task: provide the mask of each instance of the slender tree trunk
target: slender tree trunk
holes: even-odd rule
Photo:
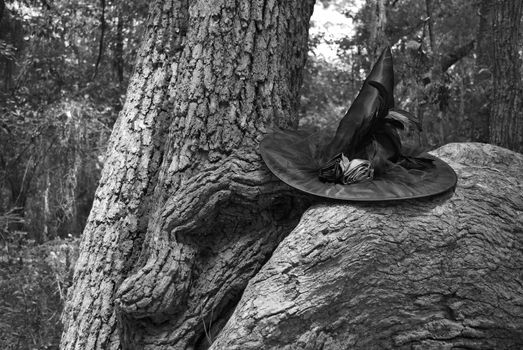
[[[0,23],[3,17],[5,7],[5,3],[4,0],[0,0]]]
[[[115,42],[113,45],[113,64],[115,76],[117,81],[120,86],[122,85],[124,78],[124,70],[123,47],[123,20],[122,15],[120,10],[118,10],[117,19],[116,31]]]
[[[104,43],[105,31],[106,23],[105,16],[106,8],[106,4],[105,0],[100,0],[101,2],[101,12],[100,23],[101,21],[100,28],[100,35],[98,53],[97,58],[95,64],[93,75],[91,80],[94,80],[96,76],[98,73],[99,66],[102,60],[104,51]]]
[[[8,44],[13,45],[16,49],[13,57],[8,58],[4,57],[0,57],[0,69],[2,70],[0,83],[2,83],[1,88],[7,93],[11,92],[15,85],[14,77],[16,77],[17,70],[16,59],[22,57],[22,53],[24,48],[24,30],[22,20],[11,14],[10,11],[5,8],[5,2],[2,11],[2,15],[0,18],[0,39]]]
[[[468,129],[470,132],[469,139],[474,141],[485,142],[489,142],[489,126],[490,110],[492,87],[492,64],[493,60],[492,49],[492,34],[490,30],[490,26],[492,13],[492,0],[482,0],[479,5],[478,14],[479,18],[476,39],[476,66],[474,80],[475,93],[472,95],[478,100],[471,103],[478,108],[473,122]]]
[[[308,25],[314,1],[212,1],[207,0],[173,1],[158,0],[153,4],[148,30],[123,112],[115,126],[101,182],[84,235],[72,289],[64,316],[65,330],[62,339],[62,349],[167,349],[206,348],[227,320],[247,283],[269,257],[282,237],[290,232],[304,210],[296,194],[271,176],[259,157],[258,144],[262,134],[274,126],[286,127],[296,125],[298,94],[307,51]]]
[[[433,27],[433,22],[432,14],[433,4],[432,0],[425,0],[426,14],[427,15],[429,39],[430,47],[431,52],[435,52],[435,41]]]
[[[521,60],[519,52],[521,40],[520,34],[523,5],[522,1],[507,1],[497,0],[493,10],[492,22],[493,38],[492,42],[493,50],[493,88],[490,123],[490,142],[523,153],[523,119],[522,115],[523,105],[523,85],[521,81]]]
[[[43,205],[43,217],[42,221],[43,223],[43,227],[41,235],[42,237],[42,241],[45,242],[49,239],[49,235],[51,231],[49,226],[51,221],[50,200],[50,191],[51,185],[50,174],[50,170],[46,170],[44,178]]]
[[[387,20],[386,11],[386,0],[375,0],[371,3],[374,7],[373,16],[373,22],[371,25],[370,43],[369,44],[372,51],[370,56],[374,59],[380,55],[381,51],[385,46],[389,44],[388,39],[385,32]]]

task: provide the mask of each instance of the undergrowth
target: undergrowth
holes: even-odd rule
[[[26,240],[23,232],[12,232],[7,239],[0,239],[0,350],[30,350],[34,349],[43,350],[58,349],[62,328],[60,317],[68,288],[72,279],[72,267],[78,255],[78,239],[66,239],[50,241],[38,246],[33,240]]]

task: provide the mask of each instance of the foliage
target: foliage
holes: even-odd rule
[[[49,1],[22,0],[7,1],[5,10],[0,18],[0,71],[5,72],[0,81],[0,214],[14,210],[24,221],[10,224],[12,229],[25,229],[34,238],[43,241],[54,237],[80,233],[90,208],[110,131],[122,106],[127,82],[138,46],[148,4],[144,1],[125,3],[106,1],[101,3],[82,0],[68,1],[61,0]]]
[[[441,68],[443,62],[456,55],[457,50],[478,39],[479,16],[478,12],[479,2],[445,1],[390,0],[385,2],[386,9],[384,34],[393,51],[396,84],[395,93],[397,105],[417,115],[423,125],[423,130],[419,137],[420,146],[425,149],[432,149],[448,142],[469,140],[487,142],[486,136],[479,125],[486,122],[478,117],[487,102],[489,80],[478,83],[477,76],[479,72],[476,60],[481,53],[477,47],[467,51],[448,67]],[[307,127],[317,123],[332,127],[350,105],[350,101],[357,93],[375,58],[372,54],[373,50],[372,33],[376,18],[375,1],[367,1],[359,8],[352,6],[352,1],[322,1],[324,6],[330,6],[337,9],[353,20],[355,30],[330,44],[339,47],[337,60],[325,61],[314,52],[326,40],[320,36],[313,38],[311,53],[307,66],[301,113],[303,125]],[[427,3],[432,5],[430,18],[427,11]]]
[[[0,184],[5,188],[9,187],[11,191],[10,196],[15,199],[12,207],[21,207],[26,210],[18,212],[27,222],[26,228],[33,232],[41,231],[37,239],[44,240],[55,237],[60,233],[80,232],[90,205],[102,163],[102,156],[110,131],[108,121],[113,117],[107,109],[101,110],[87,99],[72,100],[64,99],[38,111],[26,111],[13,107],[6,113],[8,117],[4,123],[0,144],[2,151],[0,173],[3,180]],[[3,203],[6,208],[10,203]]]
[[[29,241],[25,239],[25,234],[19,232],[8,240],[1,240],[0,269],[0,348],[8,350],[41,349],[58,349],[61,330],[60,316],[65,300],[65,294],[72,281],[72,267],[78,255],[78,240],[69,239],[50,241],[42,245],[35,245],[35,241]]]
[[[345,38],[343,32],[347,23],[338,23],[332,18],[334,13],[339,12],[348,14],[347,6],[354,5],[352,1],[335,0],[337,1],[322,1],[323,5],[316,4],[315,12],[324,12],[318,20],[312,19],[309,40],[309,51],[305,69],[299,114],[301,127],[313,131],[324,129],[335,129],[337,121],[343,116],[351,101],[355,96],[359,88],[358,84],[362,79],[360,70],[354,63],[355,61],[339,55],[333,58],[325,55],[324,51],[335,51],[339,40]]]
[[[57,349],[61,330],[60,316],[67,288],[71,282],[72,267],[77,255],[78,240],[71,238],[81,232],[92,202],[110,132],[123,102],[127,81],[131,71],[148,5],[144,0],[127,3],[106,1],[104,11],[104,39],[101,46],[101,3],[82,0],[65,1],[10,0],[0,15],[0,116],[0,259],[0,349]],[[59,241],[56,237],[69,237]]]
[[[57,349],[61,330],[60,316],[67,288],[71,282],[72,267],[77,255],[78,241],[71,236],[80,234],[90,209],[102,164],[108,138],[118,113],[122,106],[127,82],[133,65],[148,4],[145,0],[126,3],[107,1],[102,12],[101,3],[82,0],[64,1],[10,0],[0,16],[0,250],[0,349]],[[102,13],[104,13],[104,40],[100,46]],[[68,237],[60,240],[55,237]]]
[[[322,129],[331,125],[333,121],[338,120],[345,112],[348,103],[353,97],[354,87],[351,83],[354,81],[347,70],[331,64],[323,59],[314,57],[310,55],[306,67],[307,73],[304,78],[304,83],[302,93],[300,111],[300,125],[313,130]]]

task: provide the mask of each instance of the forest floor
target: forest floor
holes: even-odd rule
[[[7,350],[45,350],[58,349],[62,327],[60,320],[67,290],[72,280],[72,269],[78,255],[79,239],[75,238],[49,241],[43,244],[38,244],[31,240],[21,238],[17,240],[0,240],[0,349]]]

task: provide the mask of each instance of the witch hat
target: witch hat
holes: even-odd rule
[[[356,153],[356,146],[361,145],[362,139],[369,138],[368,131],[373,129],[378,118],[383,118],[386,110],[392,108],[394,103],[393,90],[394,79],[392,65],[392,57],[390,49],[386,48],[382,53],[373,67],[356,98],[344,117],[340,122],[335,135],[325,151],[327,155],[331,156],[337,153],[343,152],[349,155]]]
[[[279,131],[265,136],[260,145],[261,155],[270,170],[280,179],[291,186],[308,193],[328,198],[359,201],[375,201],[408,199],[432,196],[454,188],[457,180],[455,172],[443,161],[427,154],[415,155],[410,154],[402,147],[398,129],[403,129],[409,124],[419,125],[414,116],[405,111],[394,109],[394,99],[393,90],[394,84],[392,56],[390,48],[386,47],[373,67],[354,101],[340,123],[332,140],[319,149],[315,146],[317,135],[308,135],[298,131]]]

